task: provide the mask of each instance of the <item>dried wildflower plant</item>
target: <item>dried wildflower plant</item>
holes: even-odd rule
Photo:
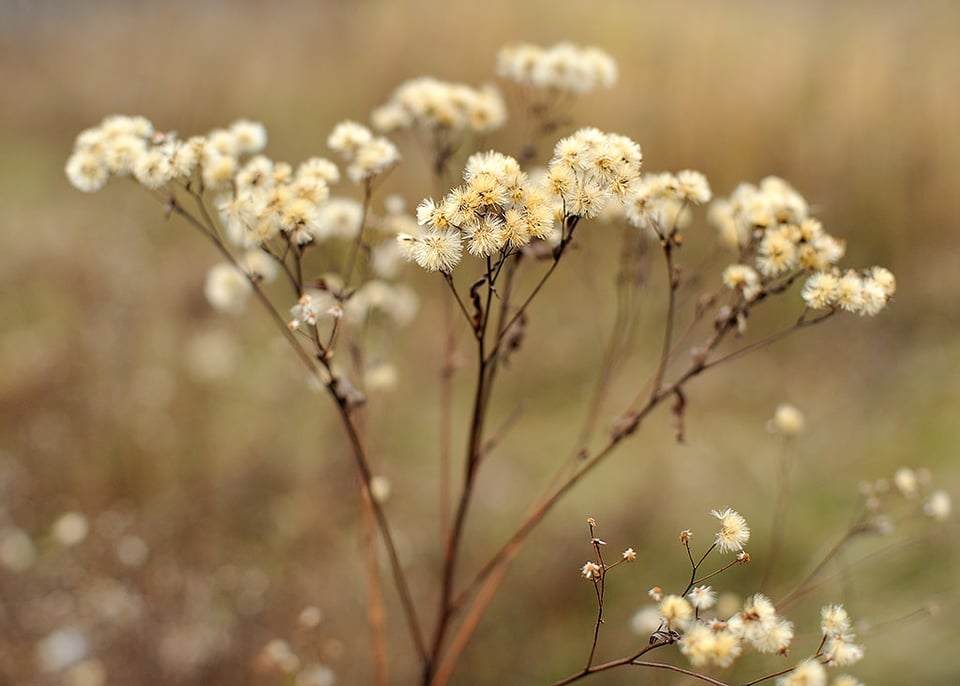
[[[580,569],[580,576],[593,583],[598,609],[588,656],[584,668],[557,682],[553,686],[575,683],[599,673],[630,666],[675,672],[717,686],[752,685],[775,680],[777,686],[803,686],[828,683],[828,674],[856,665],[864,656],[864,647],[857,637],[854,622],[842,604],[834,603],[820,607],[818,631],[803,630],[802,636],[816,635],[816,641],[803,648],[795,647],[795,623],[782,614],[785,608],[823,584],[821,577],[828,564],[859,534],[891,534],[892,524],[879,525],[877,512],[884,497],[921,501],[921,512],[936,521],[950,514],[950,497],[943,491],[934,491],[921,500],[920,489],[929,490],[929,475],[901,467],[891,481],[884,480],[862,485],[860,491],[868,499],[864,513],[791,590],[775,600],[763,592],[755,592],[740,601],[735,594],[724,593],[724,603],[718,603],[717,579],[735,567],[752,563],[752,556],[742,547],[750,541],[751,531],[746,519],[730,507],[710,512],[719,522],[712,542],[701,555],[693,553],[694,532],[686,528],[678,536],[690,566],[690,575],[673,594],[656,585],[646,593],[655,605],[639,610],[634,621],[635,632],[648,638],[630,655],[600,663],[595,662],[601,629],[605,622],[605,592],[608,573],[623,563],[636,561],[637,553],[630,547],[614,563],[607,563],[602,552],[607,543],[596,536],[597,522],[589,517],[590,544],[595,556]],[[776,656],[782,664],[762,675],[750,678],[722,679],[711,674],[721,671],[729,673],[736,661],[749,651]],[[689,668],[666,661],[652,661],[649,654],[673,646],[687,661]],[[834,684],[861,684],[850,674],[838,674],[830,681]],[[734,556],[726,561],[711,562],[714,554]],[[918,612],[935,612],[935,607],[926,606]],[[803,657],[788,659],[792,652],[799,652]],[[773,536],[783,534],[775,528]]]
[[[423,684],[444,685],[450,678],[510,564],[531,533],[569,491],[631,436],[655,408],[669,402],[678,438],[683,436],[688,381],[708,370],[842,312],[876,316],[895,295],[895,277],[883,267],[852,269],[839,266],[847,247],[810,215],[808,203],[787,182],[773,177],[738,187],[728,198],[714,201],[707,179],[697,171],[646,173],[640,145],[626,136],[585,127],[557,140],[545,167],[531,166],[538,143],[567,123],[565,108],[573,98],[616,83],[617,63],[600,49],[563,44],[547,49],[522,44],[503,49],[497,57],[497,74],[520,91],[527,141],[516,157],[491,149],[466,156],[460,183],[452,186],[446,176],[449,163],[466,144],[505,125],[506,103],[494,85],[475,88],[425,77],[406,82],[371,117],[374,128],[386,134],[409,130],[431,157],[437,191],[413,202],[414,215],[400,198],[373,199],[382,181],[402,160],[397,145],[359,122],[343,121],[326,140],[357,190],[340,197],[332,192],[342,175],[337,163],[317,155],[292,164],[267,158],[265,127],[246,120],[189,139],[158,130],[144,117],[112,116],[80,134],[65,169],[70,182],[85,193],[101,189],[112,176],[132,179],[213,246],[221,261],[212,266],[203,289],[212,307],[235,315],[256,299],[312,379],[333,401],[359,474],[364,512],[380,535]],[[569,461],[499,548],[484,563],[468,572],[460,570],[466,524],[479,470],[494,457],[498,435],[487,428],[491,395],[508,358],[520,352],[530,309],[577,242],[594,240],[589,224],[610,221],[657,245],[665,266],[661,296],[666,312],[659,354],[651,362],[651,377],[612,421],[600,447],[587,448],[624,346],[611,344],[582,433]],[[383,506],[385,487],[372,469],[361,422],[365,398],[396,383],[389,342],[396,329],[412,322],[418,307],[417,293],[401,279],[407,261],[442,279],[460,321],[449,321],[444,366],[457,356],[454,328],[465,327],[472,350],[474,382],[460,492],[450,501],[450,374],[444,374],[444,433],[440,453],[440,516],[443,538],[431,629],[397,551],[392,525]],[[719,525],[715,540],[696,561],[688,531],[681,537],[693,570],[687,588],[658,598],[662,624],[641,651],[622,664],[645,665],[640,656],[660,646],[677,645],[694,667],[729,665],[747,646],[760,652],[786,652],[794,628],[760,593],[723,621],[710,613],[717,598],[705,581],[750,559],[743,549],[751,533],[744,519],[732,509],[714,510]],[[688,280],[677,259],[700,205],[733,256],[720,281],[699,299],[693,313],[681,313],[676,293]],[[784,673],[783,683],[819,683],[821,664],[851,664],[858,651],[848,631],[827,632],[809,660]],[[609,571],[639,557],[631,547],[610,564],[590,522],[593,557],[580,571],[596,587],[598,614],[587,668],[566,683],[600,670],[593,662],[604,611],[604,584]],[[797,312],[796,322],[746,345],[729,345],[744,333],[750,313],[775,301]],[[306,667],[289,644],[278,638],[265,647],[260,661],[287,675],[301,674]],[[379,591],[370,594],[375,681],[388,681]],[[922,505],[927,516],[941,519],[950,509],[945,494],[932,493]],[[373,590],[378,588],[376,539],[370,536],[366,559]],[[784,434],[796,434],[803,424],[783,410],[773,424]],[[733,556],[716,570],[702,575],[700,567],[720,554]],[[628,311],[619,313],[615,331],[627,330]],[[61,535],[75,538],[80,532],[67,521]],[[905,493],[909,479],[901,476],[896,487]],[[686,314],[686,333],[678,334],[679,319]],[[702,335],[690,352],[689,338]]]
[[[803,649],[795,647],[795,623],[782,614],[786,608],[830,582],[828,567],[846,552],[854,540],[866,536],[890,537],[901,525],[920,518],[939,523],[951,514],[951,500],[946,491],[933,488],[930,472],[901,467],[889,478],[861,482],[858,493],[865,499],[861,512],[803,577],[788,580],[793,586],[775,599],[763,590],[769,584],[778,542],[791,539],[783,520],[788,472],[781,468],[778,501],[770,534],[770,551],[759,590],[742,599],[732,592],[724,592],[722,604],[715,586],[719,577],[733,568],[754,561],[744,547],[751,539],[751,530],[744,516],[729,507],[709,512],[718,522],[712,541],[703,553],[695,554],[691,543],[695,538],[692,529],[681,530],[679,538],[691,571],[673,594],[655,585],[646,593],[654,604],[637,611],[633,622],[634,632],[649,639],[630,655],[600,663],[595,662],[601,625],[605,623],[604,595],[608,572],[623,562],[637,560],[633,547],[624,552],[622,559],[608,565],[601,552],[606,543],[596,536],[597,521],[589,517],[590,542],[595,556],[580,569],[581,576],[594,584],[598,611],[588,657],[583,669],[555,682],[554,686],[574,683],[598,673],[629,666],[676,672],[717,686],[752,685],[775,680],[777,686],[804,686],[810,684],[861,684],[853,675],[839,674],[830,679],[828,674],[856,665],[864,656],[864,646],[858,639],[854,622],[841,602],[821,606],[818,631],[804,630],[799,636],[817,638]],[[747,680],[738,673],[735,679],[713,676],[718,672],[730,673],[736,661],[749,651],[771,655],[789,663]],[[768,427],[788,437],[795,438],[806,423],[801,411],[792,405],[779,405]],[[689,664],[689,668],[666,661],[651,661],[648,654],[673,645]],[[861,561],[902,549],[903,541],[895,541],[890,547],[863,555]],[[909,614],[919,615],[936,613],[938,606],[929,603]],[[859,561],[847,559],[840,572],[845,575]],[[713,554],[734,555],[730,560],[712,562]],[[802,650],[800,661],[788,656]],[[869,631],[869,622],[859,623]]]

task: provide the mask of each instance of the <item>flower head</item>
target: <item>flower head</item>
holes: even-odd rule
[[[681,596],[675,595],[665,595],[659,603],[659,609],[661,616],[671,627],[678,628],[685,628],[694,618],[695,613],[693,607],[689,601]]]
[[[597,563],[587,561],[581,569],[581,575],[584,579],[591,580],[597,580],[601,579],[602,569]]]
[[[720,511],[716,510],[711,511],[712,515],[720,520],[721,527],[716,536],[715,544],[720,552],[729,552],[742,550],[744,544],[750,539],[750,529],[745,519],[739,513],[729,508]]]

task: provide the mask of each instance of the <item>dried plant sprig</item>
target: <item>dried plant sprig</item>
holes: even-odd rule
[[[262,303],[298,358],[334,400],[358,468],[366,510],[386,543],[393,578],[427,685],[445,683],[509,565],[532,530],[567,492],[637,429],[652,410],[669,398],[679,439],[683,437],[686,384],[701,373],[843,311],[873,316],[885,307],[895,292],[895,279],[888,270],[842,271],[836,266],[846,248],[809,215],[806,201],[784,181],[771,177],[754,186],[745,184],[709,210],[725,242],[737,251],[737,261],[723,272],[730,299],[712,311],[719,298],[708,298],[694,316],[687,333],[712,316],[713,328],[692,352],[688,365],[677,373],[670,368],[688,334],[673,336],[683,273],[675,260],[694,206],[711,200],[708,180],[697,171],[641,175],[641,147],[625,136],[584,128],[559,141],[544,173],[523,169],[516,159],[493,151],[468,158],[462,184],[419,206],[417,222],[385,221],[391,241],[375,247],[367,236],[379,223],[370,211],[375,183],[401,160],[397,148],[359,123],[342,122],[327,141],[347,162],[347,175],[364,190],[362,203],[331,198],[330,186],[339,180],[339,169],[324,158],[312,158],[298,167],[263,156],[267,133],[262,125],[244,120],[187,141],[157,130],[143,117],[113,117],[82,133],[66,166],[67,177],[82,191],[99,190],[111,175],[131,177],[212,242],[225,261],[211,271],[206,288],[211,303],[226,311],[238,311],[251,294]],[[665,337],[650,380],[615,421],[605,445],[596,450],[576,449],[576,466],[564,469],[508,540],[458,591],[456,571],[476,475],[497,441],[486,436],[486,418],[500,364],[519,346],[529,309],[567,252],[581,221],[609,216],[611,208],[659,241],[667,268]],[[427,641],[378,496],[357,422],[369,366],[357,346],[353,373],[334,364],[334,353],[343,338],[372,319],[371,312],[385,310],[399,324],[410,310],[410,291],[372,278],[363,267],[368,254],[372,273],[401,254],[428,271],[438,271],[473,335],[477,364],[462,488],[453,506],[442,504],[444,540],[437,619]],[[429,136],[438,181],[468,130],[479,134],[502,125],[506,113],[498,94],[420,78],[403,85],[373,119],[380,129],[411,127]],[[712,544],[697,563],[684,536],[692,573],[685,592],[659,598],[667,628],[650,646],[619,664],[671,669],[714,683],[721,682],[677,667],[638,660],[648,650],[682,641],[684,631],[699,631],[702,640],[687,639],[687,652],[719,664],[733,656],[719,627],[700,630],[700,612],[709,609],[710,591],[701,583],[751,558],[743,549],[750,531],[735,511],[714,511],[722,526]],[[537,111],[541,134],[560,122],[548,112],[561,98],[614,82],[617,66],[606,53],[562,45],[546,56],[533,56],[535,78],[525,79],[532,51],[521,47],[500,57],[503,75],[559,97]],[[793,326],[724,354],[720,343],[744,332],[750,310],[784,293],[803,277],[806,309]],[[629,547],[617,562],[606,565],[590,524],[595,556],[580,572],[597,587],[599,609],[593,645],[582,677],[602,670],[592,664],[603,613],[603,583],[607,570],[637,557]],[[312,274],[305,258],[319,242],[348,240],[348,255],[335,274]],[[513,292],[517,270],[536,259],[550,262],[524,298]],[[294,300],[276,308],[261,286],[277,276],[287,279]],[[793,631],[782,621],[769,626],[760,650],[781,650]],[[734,559],[704,576],[697,573],[713,550],[738,553]],[[935,519],[949,512],[949,498],[934,493],[924,504],[924,512]],[[467,289],[453,277],[464,272],[464,251],[477,259]],[[832,662],[846,662],[854,652],[844,643],[829,647]],[[369,575],[371,602],[378,603],[377,578]],[[746,615],[764,604],[756,598]]]
[[[590,518],[591,540],[595,550],[595,561],[584,565],[582,574],[594,583],[599,608],[588,662],[583,669],[557,682],[555,686],[576,682],[598,673],[626,666],[671,669],[709,683],[728,686],[723,682],[704,673],[638,659],[650,651],[675,645],[695,670],[706,667],[729,668],[748,648],[763,654],[787,655],[795,635],[793,622],[781,615],[772,600],[762,593],[754,593],[743,602],[740,610],[725,618],[705,614],[715,605],[716,595],[710,587],[689,585],[683,595],[665,593],[656,586],[648,594],[655,603],[661,624],[649,637],[648,645],[633,655],[597,665],[592,662],[597,648],[599,628],[603,621],[603,582],[609,567],[603,563],[600,546],[605,544],[594,536],[595,522]],[[775,679],[778,684],[790,686],[826,682],[826,667],[845,667],[857,663],[863,656],[863,647],[856,642],[851,619],[841,604],[823,606],[821,611],[819,643],[810,655],[791,667],[763,675],[746,683],[750,686]],[[690,549],[693,533],[687,529],[679,535],[694,572],[720,544],[716,540],[696,563]],[[729,524],[733,519],[738,531],[747,525],[730,509],[711,513]]]

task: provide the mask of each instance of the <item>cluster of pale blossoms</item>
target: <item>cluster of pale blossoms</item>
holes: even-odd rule
[[[425,269],[449,273],[460,261],[464,244],[470,253],[479,257],[488,257],[499,251],[525,245],[535,238],[544,238],[553,231],[554,211],[542,186],[532,181],[514,158],[493,151],[472,155],[467,161],[463,175],[465,183],[449,192],[439,203],[427,198],[417,207],[417,221],[425,229],[414,234],[405,233],[398,236],[398,241],[405,255]]]
[[[557,142],[553,152],[553,156],[548,165],[545,178],[547,187],[558,206],[560,217],[594,218],[600,216],[612,202],[622,206],[628,202],[628,197],[640,180],[643,157],[640,145],[624,135],[603,132],[595,128],[587,127]]]
[[[108,116],[99,126],[81,132],[65,168],[69,180],[80,190],[91,192],[101,189],[111,176],[131,177],[148,189],[159,192],[170,186],[171,202],[177,191],[194,196],[199,204],[209,192],[227,243],[237,247],[236,260],[220,262],[209,269],[203,291],[212,306],[223,312],[242,313],[256,283],[275,280],[287,254],[302,254],[309,246],[333,239],[355,240],[364,221],[375,225],[382,234],[393,236],[414,224],[397,201],[388,202],[386,217],[365,216],[362,204],[353,199],[331,196],[330,187],[341,179],[337,165],[324,157],[312,157],[296,167],[261,155],[268,136],[262,124],[241,120],[226,128],[183,140],[173,133],[159,133],[145,117]],[[401,254],[393,240],[372,246],[369,265],[374,278],[357,287],[344,304],[332,294],[344,286],[336,274],[323,275],[326,290],[304,288],[292,310],[292,329],[304,323],[315,324],[320,316],[346,317],[348,322],[358,324],[380,311],[399,326],[410,322],[419,302],[410,288],[385,281],[396,275]],[[400,159],[398,151],[388,139],[374,136],[365,126],[347,121],[336,126],[328,140],[329,146],[346,160],[348,176],[359,184],[390,170]]]
[[[666,594],[658,587],[652,588],[648,595],[658,604],[652,609],[653,624],[646,623],[645,611],[638,613],[638,630],[654,630],[654,636],[670,637],[693,667],[713,666],[727,668],[749,648],[763,654],[787,654],[795,636],[793,622],[779,615],[771,599],[760,593],[749,596],[736,610],[729,608],[721,615],[716,612],[729,602],[718,603],[718,595],[711,586],[701,584],[690,588],[684,595]],[[827,681],[825,666],[843,667],[855,664],[863,657],[863,647],[856,643],[850,619],[841,605],[831,605],[821,609],[821,644],[813,657],[803,660],[777,682],[782,686],[825,685]],[[734,510],[728,508],[710,513],[721,522],[712,547],[721,553],[736,552],[738,561],[748,562],[749,556],[743,549],[751,534],[745,519]],[[855,685],[857,681],[845,674],[834,679],[834,684]],[[693,534],[686,529],[681,535],[681,541],[688,546]],[[585,566],[580,573],[586,578],[596,578],[589,574],[596,571]]]
[[[692,170],[683,170],[674,174],[666,172],[644,174],[634,186],[624,206],[624,217],[629,224],[645,230],[651,230],[662,238],[684,227],[690,220],[689,205],[700,205],[711,200],[712,194],[708,181],[702,173]]]
[[[596,47],[581,47],[568,42],[562,42],[548,48],[524,43],[502,47],[496,56],[496,75],[523,85],[581,95],[600,87],[611,87],[615,84],[618,74],[616,62],[609,54]]]
[[[502,97],[495,87],[487,86],[477,89],[461,84],[449,83],[430,77],[421,77],[406,81],[396,88],[389,101],[372,112],[371,119],[374,127],[381,131],[390,132],[402,129],[418,129],[432,132],[443,131],[459,134],[467,132],[486,133],[502,127],[507,117],[506,106]]]
[[[348,163],[347,172],[352,181],[360,183],[382,174],[400,162],[400,155],[395,145],[386,138],[376,136],[366,127],[353,121],[346,121],[337,125],[328,138],[327,143],[330,148],[338,153]]]
[[[427,270],[449,273],[461,260],[463,247],[471,254],[483,258],[522,247],[535,239],[549,239],[555,242],[570,236],[556,235],[557,219],[565,225],[563,230],[572,231],[569,220],[599,216],[611,199],[623,203],[635,182],[639,179],[642,156],[639,146],[627,137],[586,128],[558,142],[546,171],[533,174],[525,173],[514,158],[493,151],[473,155],[467,162],[463,176],[465,183],[453,189],[439,202],[427,198],[418,206],[417,219],[423,230],[416,234],[402,234],[398,239],[408,257]]]
[[[890,506],[891,497],[901,498],[908,502],[918,503],[920,512],[925,516],[937,522],[944,521],[951,515],[952,503],[949,493],[941,489],[934,489],[932,476],[927,469],[898,468],[891,479],[884,478],[862,482],[859,487],[860,494],[864,496],[866,509],[872,516],[876,529],[883,533],[892,531],[892,523],[884,513]]]
[[[217,129],[204,136],[181,140],[175,134],[157,132],[149,120],[141,116],[112,115],[104,119],[100,125],[82,131],[76,138],[73,152],[66,165],[66,174],[71,183],[82,192],[94,192],[102,189],[111,176],[132,176],[148,189],[158,189],[175,180],[188,180],[199,170],[204,185],[211,189],[224,187],[236,173],[240,156],[261,151],[266,143],[266,131],[261,124],[240,119],[227,129]]]
[[[306,686],[335,686],[338,677],[331,667],[316,660],[314,656],[301,658],[299,652],[308,652],[304,650],[297,650],[303,646],[295,646],[285,639],[273,638],[265,644],[256,659],[256,665],[259,671],[284,675],[294,684]],[[315,606],[307,606],[301,610],[297,618],[297,633],[300,637],[309,636],[319,627],[324,618],[322,610]]]
[[[804,415],[800,409],[793,405],[788,403],[781,403],[775,409],[774,416],[767,422],[767,430],[771,433],[776,433],[788,438],[794,437],[804,432],[806,428],[806,420]]]
[[[741,294],[746,304],[787,285],[800,276],[808,275],[801,294],[807,307],[812,310],[841,310],[867,316],[877,315],[895,293],[896,283],[893,274],[882,266],[864,270],[842,270],[836,265],[845,253],[845,242],[828,234],[818,220],[810,216],[808,204],[800,194],[782,179],[768,176],[757,185],[741,183],[728,198],[715,201],[710,207],[709,218],[718,229],[721,243],[739,252],[739,262],[727,267],[723,275],[725,286]]]

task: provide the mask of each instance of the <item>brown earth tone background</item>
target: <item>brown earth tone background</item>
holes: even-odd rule
[[[639,562],[611,578],[600,658],[619,657],[643,642],[628,626],[649,587],[682,585],[686,562],[676,534],[687,527],[709,542],[712,508],[734,506],[753,524],[755,558],[766,549],[779,445],[763,428],[778,402],[790,401],[805,411],[809,431],[796,442],[788,528],[779,562],[785,591],[829,548],[858,510],[857,483],[891,475],[900,465],[929,468],[935,487],[959,494],[960,329],[957,191],[960,186],[960,5],[952,2],[384,2],[5,2],[0,6],[0,528],[17,526],[36,542],[38,561],[22,573],[0,567],[0,684],[61,684],[65,677],[38,669],[36,643],[61,627],[83,629],[111,684],[282,684],[282,678],[257,670],[256,657],[268,640],[281,637],[334,670],[340,684],[365,683],[370,674],[357,498],[351,462],[329,402],[306,388],[298,369],[256,308],[239,318],[215,314],[204,301],[201,283],[215,255],[139,190],[117,180],[93,197],[72,190],[62,172],[75,134],[110,113],[144,114],[160,129],[199,134],[242,117],[262,121],[270,132],[269,155],[294,162],[321,153],[331,126],[348,117],[363,122],[403,79],[425,74],[476,85],[492,80],[495,51],[506,42],[568,40],[603,47],[619,61],[620,82],[577,103],[575,122],[629,135],[643,145],[646,170],[700,169],[719,196],[771,173],[786,178],[809,200],[829,231],[848,240],[848,265],[887,264],[900,286],[889,310],[873,320],[842,317],[724,367],[690,385],[685,445],[675,445],[668,412],[661,412],[550,516],[514,565],[454,679],[454,684],[545,684],[579,669],[590,646],[594,593],[576,573],[590,552],[584,519],[592,514],[612,547],[642,550]],[[600,228],[532,312],[529,336],[497,393],[494,426],[522,399],[525,412],[482,477],[468,530],[467,570],[503,541],[573,441],[602,353],[618,242],[613,232]],[[936,528],[909,521],[890,539],[860,541],[806,606],[796,608],[796,659],[814,645],[818,603],[838,600],[875,628],[862,632],[867,658],[852,671],[869,684],[956,685],[957,526],[950,521]],[[369,406],[368,433],[376,467],[394,486],[388,506],[419,601],[430,607],[439,560],[436,497],[438,286],[410,271],[423,302],[418,320],[395,341],[401,387]],[[661,264],[651,261],[637,348],[606,410],[612,418],[653,367],[662,327]],[[406,160],[387,185],[414,204],[431,190],[425,161],[401,138]],[[86,514],[93,529],[82,545],[63,551],[49,537],[51,522],[70,509]],[[393,677],[405,684],[413,669],[399,609],[387,588]],[[714,236],[699,214],[680,260],[691,268],[711,252]],[[140,567],[117,563],[114,543],[135,535],[150,551]],[[595,678],[597,684],[674,684],[679,679],[634,671]],[[760,564],[724,576],[719,585],[744,594],[757,587]],[[750,322],[759,333],[796,317],[800,301],[795,306]],[[324,611],[316,630],[297,629],[297,615],[310,604]],[[507,127],[485,143],[512,153],[520,141]],[[211,374],[201,350],[214,339],[223,373]],[[761,669],[752,658],[737,673],[743,681]],[[932,602],[940,613],[903,619]],[[463,374],[456,389],[466,402],[470,375]]]

